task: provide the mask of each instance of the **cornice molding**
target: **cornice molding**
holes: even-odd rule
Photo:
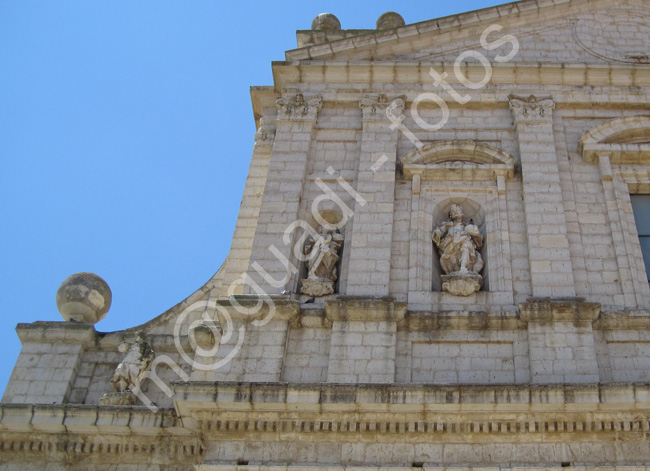
[[[638,436],[650,432],[650,384],[580,385],[452,385],[411,384],[405,385],[367,384],[219,383],[185,383],[176,385],[176,404],[183,417],[192,417],[206,437],[242,433],[343,434],[347,433],[359,435],[406,434],[448,436],[463,441],[495,440],[493,436],[532,435],[536,436],[558,434],[572,434],[570,440],[592,439],[594,433],[620,437],[623,433]]]
[[[154,413],[143,407],[11,404],[0,404],[0,454],[8,461],[21,461],[74,462],[78,460],[93,463],[150,463],[154,461],[162,463],[174,463],[201,462],[204,449],[199,435],[192,430],[183,426],[181,420],[172,409],[162,409]]]

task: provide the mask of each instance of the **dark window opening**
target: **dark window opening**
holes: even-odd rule
[[[632,206],[641,248],[645,265],[648,280],[650,283],[650,195],[631,195]]]

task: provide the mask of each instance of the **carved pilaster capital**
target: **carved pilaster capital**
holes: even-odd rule
[[[279,98],[276,102],[276,107],[278,111],[278,119],[285,120],[315,120],[318,113],[322,106],[322,95],[306,97],[300,93],[296,93]]]
[[[389,120],[387,113],[388,109],[394,115],[399,115],[403,111],[405,104],[405,97],[401,96],[389,99],[386,94],[381,93],[377,96],[365,96],[360,100],[359,105],[362,110],[364,120]]]
[[[533,123],[550,122],[552,119],[552,111],[555,107],[555,103],[551,97],[545,97],[539,98],[533,95],[525,97],[510,95],[509,100],[510,108],[515,119],[515,123]]]

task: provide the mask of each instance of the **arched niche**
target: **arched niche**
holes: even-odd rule
[[[344,210],[332,200],[324,200],[319,203],[315,211],[312,211],[305,219],[305,225],[301,225],[302,230],[298,240],[298,248],[302,252],[308,240],[312,237],[317,237],[318,232],[322,229],[326,231],[338,231],[344,239],[338,252],[339,258],[336,264],[336,268],[338,275],[334,285],[334,293],[340,293],[342,280],[344,275],[344,266],[346,270],[349,258],[349,249],[345,243],[346,224],[349,217],[344,214]],[[299,264],[298,283],[296,289],[299,294],[304,280],[307,276],[307,262],[302,258]]]
[[[483,285],[480,291],[489,291],[489,277],[487,249],[486,226],[486,216],[485,211],[481,205],[476,201],[470,198],[464,197],[451,197],[438,203],[433,211],[431,232],[449,219],[449,212],[452,205],[458,205],[462,207],[464,215],[464,222],[467,223],[471,220],[479,229],[484,238],[484,243],[479,251],[484,261],[484,267],[481,273],[483,277]],[[433,257],[432,268],[433,266],[432,283],[432,291],[438,292],[441,291],[441,275],[444,274],[441,269],[439,259],[439,253],[434,246],[432,250]]]
[[[607,155],[610,164],[650,164],[650,116],[641,115],[614,119],[596,126],[583,134],[579,142],[579,151],[585,162],[597,162],[600,155]]]
[[[510,306],[513,302],[513,294],[507,195],[507,182],[517,177],[517,158],[491,145],[479,142],[460,140],[446,140],[433,142],[409,153],[400,159],[403,178],[411,180],[410,227],[408,287],[408,299],[421,309],[457,309],[460,304],[469,309],[479,309],[481,305]],[[432,241],[432,231],[448,217],[449,208],[453,204],[460,204],[463,208],[467,223],[471,217],[479,227],[484,237],[484,245],[481,252],[485,265],[481,273],[484,279],[483,289],[468,297],[456,296],[441,290],[439,255]]]

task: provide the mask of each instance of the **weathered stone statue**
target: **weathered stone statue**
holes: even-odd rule
[[[483,244],[483,238],[477,226],[471,222],[466,225],[463,221],[463,211],[460,205],[452,205],[449,212],[449,220],[433,231],[432,239],[439,251],[441,268],[446,273],[442,277],[442,289],[456,295],[467,296],[479,290],[482,285],[482,276],[479,274],[484,264],[479,251]]]
[[[136,343],[123,343],[118,347],[119,351],[126,354],[125,358],[118,365],[114,373],[111,383],[115,393],[107,393],[100,400],[100,404],[105,405],[131,405],[135,403],[134,393],[140,389],[145,373],[149,370],[154,359],[155,355],[148,342],[146,342],[144,332],[138,332]]]
[[[111,382],[114,390],[118,392],[133,391],[140,388],[142,382],[144,373],[148,371],[155,357],[155,354],[148,343],[145,340],[144,333],[138,332],[137,343],[124,343],[120,345],[119,350],[126,354],[125,358],[117,367]]]
[[[327,230],[321,227],[316,237],[311,237],[304,246],[304,254],[309,256],[307,263],[308,274],[306,279],[302,279],[302,286],[301,293],[316,297],[334,293],[334,283],[337,279],[337,269],[336,265],[339,259],[339,251],[343,242],[343,238],[338,229],[335,231]]]

